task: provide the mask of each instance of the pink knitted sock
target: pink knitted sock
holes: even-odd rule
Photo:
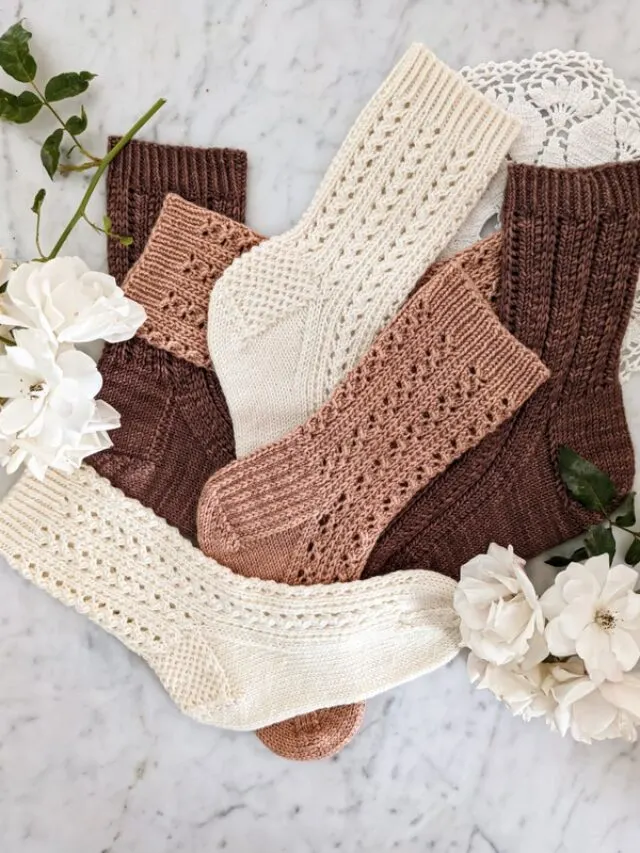
[[[346,581],[357,577],[380,532],[414,493],[513,414],[549,375],[539,359],[504,329],[459,263],[453,258],[408,301],[398,316],[380,333],[372,349],[340,385],[318,413],[286,437],[230,465],[210,478],[203,491],[198,508],[198,540],[204,552],[241,573],[293,583]]]

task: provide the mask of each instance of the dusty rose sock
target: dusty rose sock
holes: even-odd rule
[[[502,276],[494,304],[501,321],[525,344],[539,354],[551,371],[551,378],[508,423],[467,454],[418,494],[387,528],[370,556],[363,576],[426,565],[457,579],[461,564],[483,551],[492,540],[511,545],[526,559],[581,533],[597,518],[568,496],[557,469],[557,449],[565,443],[609,473],[622,496],[633,486],[634,460],[618,378],[619,353],[635,292],[640,262],[640,162],[584,169],[551,169],[519,165],[510,167],[503,216]]]
[[[133,139],[119,154],[109,167],[107,174],[107,211],[115,233],[133,237],[133,243],[127,248],[115,240],[108,240],[108,257],[109,271],[121,286],[129,269],[141,254],[167,194],[176,193],[186,200],[244,223],[246,200],[247,152],[233,149],[208,149],[183,146],[162,145]],[[109,149],[116,144],[120,137],[112,136],[109,140]]]
[[[547,375],[542,365],[499,326],[487,300],[496,282],[490,254],[483,244],[473,259],[438,266],[399,315],[380,335],[375,346],[315,417],[281,441],[227,467],[206,485],[199,508],[198,533],[201,547],[244,573],[295,583],[347,580],[359,573],[378,532],[415,489],[512,413]],[[338,751],[359,727],[363,709],[349,706],[312,714],[265,729],[259,736],[274,752],[295,758],[318,758]]]

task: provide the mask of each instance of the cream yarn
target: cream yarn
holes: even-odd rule
[[[229,729],[251,730],[323,707],[359,701],[428,672],[448,662],[458,651],[459,627],[452,605],[454,581],[429,571],[406,572],[354,583],[295,587],[238,576],[201,553],[157,515],[110,485],[91,468],[83,467],[72,475],[50,472],[43,483],[25,474],[0,505],[0,551],[17,571],[58,600],[91,618],[147,661],[181,710],[200,721]]]
[[[313,414],[369,348],[377,332],[393,317],[423,272],[446,246],[498,169],[518,131],[518,121],[499,110],[421,45],[412,45],[360,115],[332,163],[306,213],[292,231],[257,246],[234,261],[213,288],[209,311],[208,340],[214,366],[229,406],[239,458],[282,436]]]

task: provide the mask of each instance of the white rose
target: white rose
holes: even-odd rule
[[[90,270],[82,260],[76,257],[62,257],[42,263],[33,262],[21,264],[10,275],[6,291],[0,303],[0,323],[43,331],[53,341],[73,343],[101,340],[116,342],[131,338],[146,319],[145,309],[124,295],[112,276]]]
[[[560,657],[576,655],[583,659],[590,677],[597,683],[604,681],[622,681],[625,673],[634,667],[640,657],[640,595],[633,592],[638,576],[636,571],[625,565],[610,567],[607,554],[588,559],[585,564],[573,563],[557,575],[554,583],[542,596],[540,601],[544,615],[549,621],[545,631],[545,636],[551,653]]]
[[[19,329],[14,334],[16,344],[0,356],[0,396],[6,399],[0,411],[0,462],[10,474],[24,463],[36,477],[42,479],[49,466],[68,473],[88,455],[111,445],[106,431],[119,426],[119,414],[105,402],[92,399],[101,387],[102,379],[95,363],[89,356],[68,345],[56,348],[42,331]]]
[[[544,620],[536,592],[524,569],[524,561],[515,555],[511,547],[505,549],[492,542],[486,554],[476,556],[461,568],[461,579],[454,594],[454,607],[461,619],[462,644],[470,648],[478,658],[499,665],[526,661],[525,666],[530,667],[547,657],[546,645],[543,638]]]
[[[620,681],[595,683],[589,676],[585,669],[583,661],[573,656],[568,661],[550,666],[549,675],[544,685],[558,704],[549,719],[550,725],[564,736],[568,731],[575,740],[589,744],[594,740],[620,738],[633,743],[637,738],[637,727],[640,722],[640,677],[625,673]]]
[[[515,716],[520,716],[527,721],[541,716],[547,717],[554,712],[556,700],[542,688],[547,676],[546,665],[541,663],[525,670],[520,664],[510,664],[499,666],[481,660],[470,652],[467,664],[470,680],[480,689],[488,689],[500,700],[506,704]]]

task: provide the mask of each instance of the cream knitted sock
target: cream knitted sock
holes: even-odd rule
[[[502,326],[485,298],[477,291],[464,269],[454,258],[422,286],[377,338],[373,347],[315,415],[281,440],[221,469],[208,480],[200,498],[197,523],[198,541],[203,551],[239,572],[294,583],[349,581],[358,577],[379,534],[412,496],[457,458],[508,419],[548,377],[548,372],[537,357]]]
[[[217,283],[211,297],[209,316],[209,344],[212,360],[230,409],[238,458],[282,436],[313,414],[370,346],[377,332],[391,319],[420,276],[448,242],[495,174],[520,127],[515,119],[505,115],[420,44],[410,48],[362,112],[333,161],[310,207],[292,230],[257,247],[235,261]]]
[[[451,604],[455,582],[430,572],[403,572],[369,581],[313,587],[295,587],[241,577],[206,557],[152,511],[125,495],[90,468],[84,467],[70,476],[51,471],[43,483],[25,474],[0,505],[0,553],[24,576],[63,603],[88,616],[148,662],[181,710],[200,721],[230,729],[251,730],[310,710],[366,698],[437,668],[456,656],[459,639],[458,621]]]

